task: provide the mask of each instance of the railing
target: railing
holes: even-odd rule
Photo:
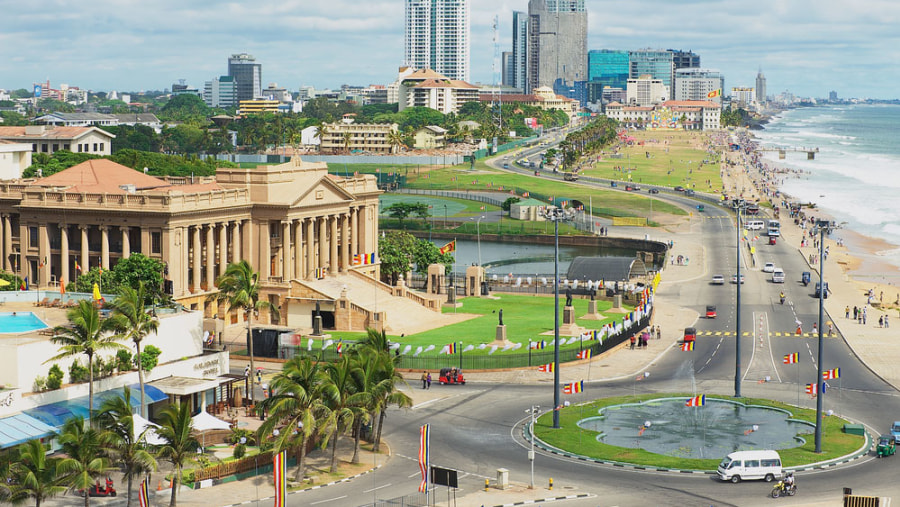
[[[421,492],[390,499],[381,499],[371,503],[359,507],[425,507],[429,506],[427,494]]]
[[[253,456],[230,462],[213,465],[209,467],[194,470],[194,482],[210,479],[219,479],[226,476],[237,474],[260,468],[260,463],[271,465],[273,456],[271,451],[267,451]]]

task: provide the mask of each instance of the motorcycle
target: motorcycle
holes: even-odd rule
[[[796,485],[787,486],[783,480],[775,484],[771,493],[772,498],[778,498],[782,496],[794,496],[797,490]]]
[[[780,304],[783,305],[785,301],[785,297],[783,296],[781,296],[780,299]]]

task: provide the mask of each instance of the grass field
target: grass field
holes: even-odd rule
[[[611,158],[608,153],[589,165],[585,165],[582,170],[585,175],[603,178],[673,187],[678,185],[706,192],[721,192],[722,186],[718,163],[719,155],[715,153],[709,154],[706,149],[707,138],[705,134],[690,132],[671,132],[631,131],[627,133],[638,141],[631,146],[622,146],[619,151],[623,158]]]
[[[389,216],[384,210],[391,205],[398,202],[409,203],[421,203],[429,205],[430,216],[434,216],[439,222],[442,217],[464,218],[481,214],[486,211],[496,211],[501,209],[497,206],[482,203],[477,201],[422,195],[396,194],[382,194],[379,198],[379,209],[381,217]]]
[[[690,398],[691,394],[675,393],[671,394],[646,394],[599,399],[585,404],[573,405],[560,410],[560,429],[552,429],[552,413],[545,413],[536,420],[534,431],[537,437],[551,445],[577,454],[594,458],[635,464],[694,470],[714,470],[723,456],[717,459],[688,459],[657,454],[641,449],[624,448],[605,444],[596,440],[597,433],[577,427],[577,422],[591,414],[596,414],[598,408],[624,403],[630,403],[654,398],[675,397]],[[814,439],[809,435],[804,436],[806,442],[803,446],[778,451],[786,468],[837,458],[854,452],[864,444],[864,437],[842,433],[842,426],[849,422],[836,416],[823,417],[824,425],[822,453],[815,453]],[[792,418],[815,423],[815,410],[797,408],[776,401],[751,398],[736,400],[746,404],[759,405],[783,409],[793,414]],[[732,399],[724,396],[711,396],[707,398]]]

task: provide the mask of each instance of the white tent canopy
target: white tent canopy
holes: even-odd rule
[[[202,432],[207,430],[224,429],[230,429],[231,427],[230,423],[217,418],[204,411],[202,411],[193,417],[192,418],[192,425],[194,430]]]
[[[132,416],[134,436],[140,436],[143,432],[143,438],[146,443],[152,445],[162,445],[167,442],[157,434],[155,430],[159,425],[155,424],[138,414],[133,414]]]

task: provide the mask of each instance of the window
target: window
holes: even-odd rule
[[[59,151],[59,145],[58,143],[54,143],[52,147],[53,152]]]
[[[38,227],[29,227],[29,246],[36,249],[39,245],[38,232]]]
[[[98,145],[97,143],[93,143],[93,151],[96,152],[98,151]]]
[[[32,145],[32,152],[36,153],[38,149],[38,145],[36,143]]]
[[[756,468],[760,466],[760,464],[759,460],[746,460],[745,463],[745,467],[748,468]]]
[[[43,153],[47,153],[48,151],[49,145],[45,143],[42,143],[41,146],[41,152]]]
[[[780,467],[781,465],[780,460],[776,459],[762,459],[761,463],[763,467]]]
[[[64,145],[63,143],[63,149],[66,150],[70,150],[70,145],[69,143],[65,143]]]
[[[151,242],[151,254],[161,254],[161,232],[151,232],[150,236]]]
[[[103,150],[104,152],[104,143],[100,143],[99,145],[101,153]]]
[[[78,144],[77,152],[81,153],[82,151],[82,146],[83,146],[82,144]]]

